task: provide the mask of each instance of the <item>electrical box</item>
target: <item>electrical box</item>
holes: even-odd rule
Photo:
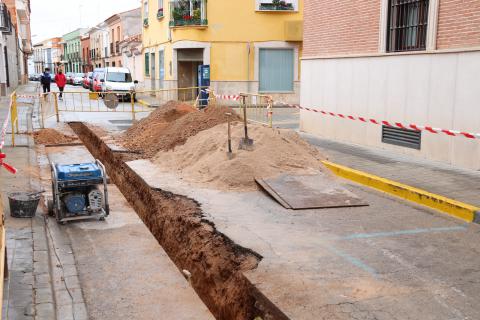
[[[205,90],[210,87],[210,65],[199,65],[198,68],[198,84],[200,92],[199,97],[199,105],[203,108],[208,106],[209,93]]]

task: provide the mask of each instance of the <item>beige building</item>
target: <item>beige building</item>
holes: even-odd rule
[[[108,54],[105,59],[105,67],[123,67],[122,54],[120,48],[120,42],[124,40],[140,33],[141,29],[141,17],[140,8],[136,9],[113,15],[105,21],[109,41],[108,46]]]
[[[98,68],[105,67],[106,58],[108,57],[109,35],[108,33],[107,24],[103,22],[92,28],[89,34],[90,36],[91,60],[91,62],[94,68]]]
[[[410,128],[410,124],[475,133],[480,133],[480,2],[476,0],[453,1],[445,0],[429,0],[408,1],[396,0],[358,0],[337,0],[334,6],[331,0],[305,0],[304,51],[302,59],[302,82],[301,105],[308,108],[352,116],[404,124]],[[427,131],[409,130],[325,116],[318,112],[301,111],[301,130],[331,139],[395,151],[419,157],[437,160],[460,167],[480,170],[480,140],[432,133]]]

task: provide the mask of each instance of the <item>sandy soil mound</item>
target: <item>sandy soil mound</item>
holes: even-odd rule
[[[195,109],[188,105],[173,101],[170,101],[165,104],[153,112],[147,117],[136,123],[125,132],[121,138],[121,140],[126,147],[132,150],[138,151],[142,151],[149,154],[151,153],[155,154],[156,150],[151,151],[158,142],[163,131],[169,123],[195,111]]]
[[[34,136],[35,143],[40,144],[46,145],[65,144],[73,142],[77,140],[77,138],[73,136],[66,135],[57,131],[58,130],[47,128],[49,129],[42,129],[38,131],[34,132],[33,136]]]
[[[273,129],[257,125],[250,125],[249,130],[249,136],[254,139],[254,151],[238,150],[239,139],[243,136],[243,126],[237,122],[232,128],[232,145],[235,156],[232,160],[227,160],[227,125],[223,124],[202,132],[191,138],[183,145],[176,148],[172,151],[160,151],[153,160],[161,168],[165,170],[175,170],[184,180],[223,190],[235,190],[244,191],[257,189],[254,177],[272,177],[282,173],[312,174],[321,171],[327,172],[320,161],[322,157],[316,148],[311,146],[300,138],[294,131]]]
[[[175,101],[163,106],[146,118],[136,124],[126,132],[122,138],[124,146],[131,150],[141,151],[144,157],[151,158],[160,150],[169,150],[186,142],[188,138],[194,136],[200,132],[209,129],[227,121],[226,113],[233,111],[226,107],[212,107],[208,108],[203,111],[197,111],[186,105],[178,105]],[[235,114],[231,119],[236,120],[241,119]]]

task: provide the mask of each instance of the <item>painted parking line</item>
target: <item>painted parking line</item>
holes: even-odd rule
[[[325,245],[324,247],[329,251],[339,257],[343,259],[352,265],[368,273],[374,277],[377,278],[378,274],[376,270],[359,259],[343,251],[336,248],[331,245]]]
[[[430,233],[452,232],[459,231],[464,231],[468,228],[465,226],[456,226],[452,227],[427,228],[414,229],[410,230],[403,230],[387,232],[363,233],[349,235],[338,238],[337,240],[344,240],[365,239],[371,238],[392,237],[406,235],[410,235]]]

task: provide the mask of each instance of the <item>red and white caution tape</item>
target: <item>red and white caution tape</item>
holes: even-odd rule
[[[30,98],[34,99],[39,97],[40,96],[39,94],[35,95],[18,94],[17,94],[16,97],[19,98]]]
[[[8,113],[2,125],[2,127],[0,133],[0,150],[2,149],[5,143],[6,132],[7,130],[9,120],[11,113],[11,103],[9,107]]]
[[[5,157],[6,159],[6,154],[2,153],[1,150],[3,149],[5,142],[6,133],[10,116],[11,116],[11,108],[12,104],[10,104],[8,113],[2,125],[1,131],[0,134],[0,167],[4,168],[8,171],[13,174],[17,174],[17,169],[7,163],[4,162]]]
[[[407,130],[423,131],[427,131],[436,134],[445,134],[449,136],[462,136],[466,138],[473,139],[480,139],[480,133],[471,133],[457,130],[437,128],[429,126],[420,125],[412,124],[404,124],[399,122],[381,121],[374,119],[356,116],[347,115],[343,114],[330,112],[317,109],[304,107],[297,105],[292,105],[283,103],[279,103],[282,105],[307,111],[318,113],[329,116],[356,121],[360,121],[366,123],[370,123],[378,125],[382,125],[399,128]]]
[[[241,97],[240,95],[224,95],[214,94],[215,98],[217,99],[226,100],[239,101]],[[201,91],[208,93],[210,93],[211,95],[212,91],[208,89],[206,89]]]
[[[17,169],[10,165],[4,162],[4,160],[6,157],[7,156],[3,153],[0,153],[0,166],[4,168],[8,171],[13,174],[15,174],[17,173]]]
[[[226,100],[239,101],[241,97],[242,96],[236,95],[216,95],[215,93],[215,97],[218,99]]]

